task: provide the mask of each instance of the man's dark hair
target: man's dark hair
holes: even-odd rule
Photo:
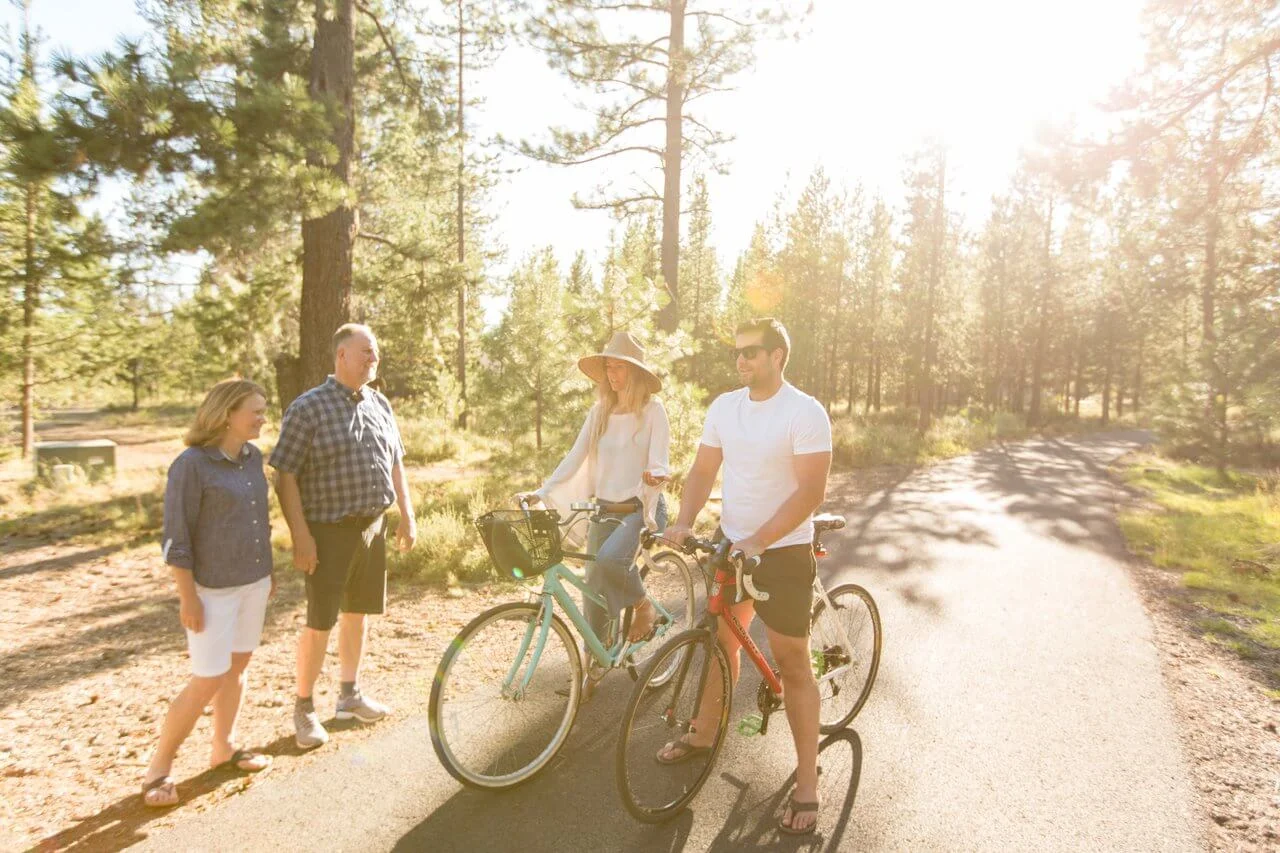
[[[785,368],[789,358],[790,348],[790,339],[787,331],[781,322],[775,318],[768,317],[750,319],[740,324],[735,330],[735,335],[758,332],[762,335],[761,342],[768,353],[778,348],[783,351],[782,367]]]

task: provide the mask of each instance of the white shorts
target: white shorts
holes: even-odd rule
[[[198,633],[186,630],[193,674],[198,677],[216,678],[230,670],[232,653],[247,653],[256,650],[260,642],[271,585],[271,576],[250,584],[224,588],[208,588],[196,584],[197,595],[203,606],[203,630]]]

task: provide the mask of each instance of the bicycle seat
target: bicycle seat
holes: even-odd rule
[[[825,513],[813,516],[813,522],[816,533],[821,533],[826,531],[843,529],[846,525],[846,519],[842,516],[829,513]]]

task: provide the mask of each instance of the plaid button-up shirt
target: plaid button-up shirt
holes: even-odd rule
[[[330,376],[320,385],[302,394],[290,404],[282,421],[279,439],[268,462],[279,471],[294,474],[298,480],[305,519],[312,522],[334,522],[349,516],[377,516],[396,501],[391,471],[404,454],[398,427],[388,400],[368,386],[353,392]]]

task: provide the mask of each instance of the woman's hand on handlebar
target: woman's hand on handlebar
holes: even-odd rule
[[[691,527],[683,525],[675,524],[666,528],[661,534],[662,538],[670,541],[677,545],[683,546],[692,533]]]
[[[517,505],[528,508],[544,505],[544,503],[540,495],[535,492],[518,492],[513,498]]]

